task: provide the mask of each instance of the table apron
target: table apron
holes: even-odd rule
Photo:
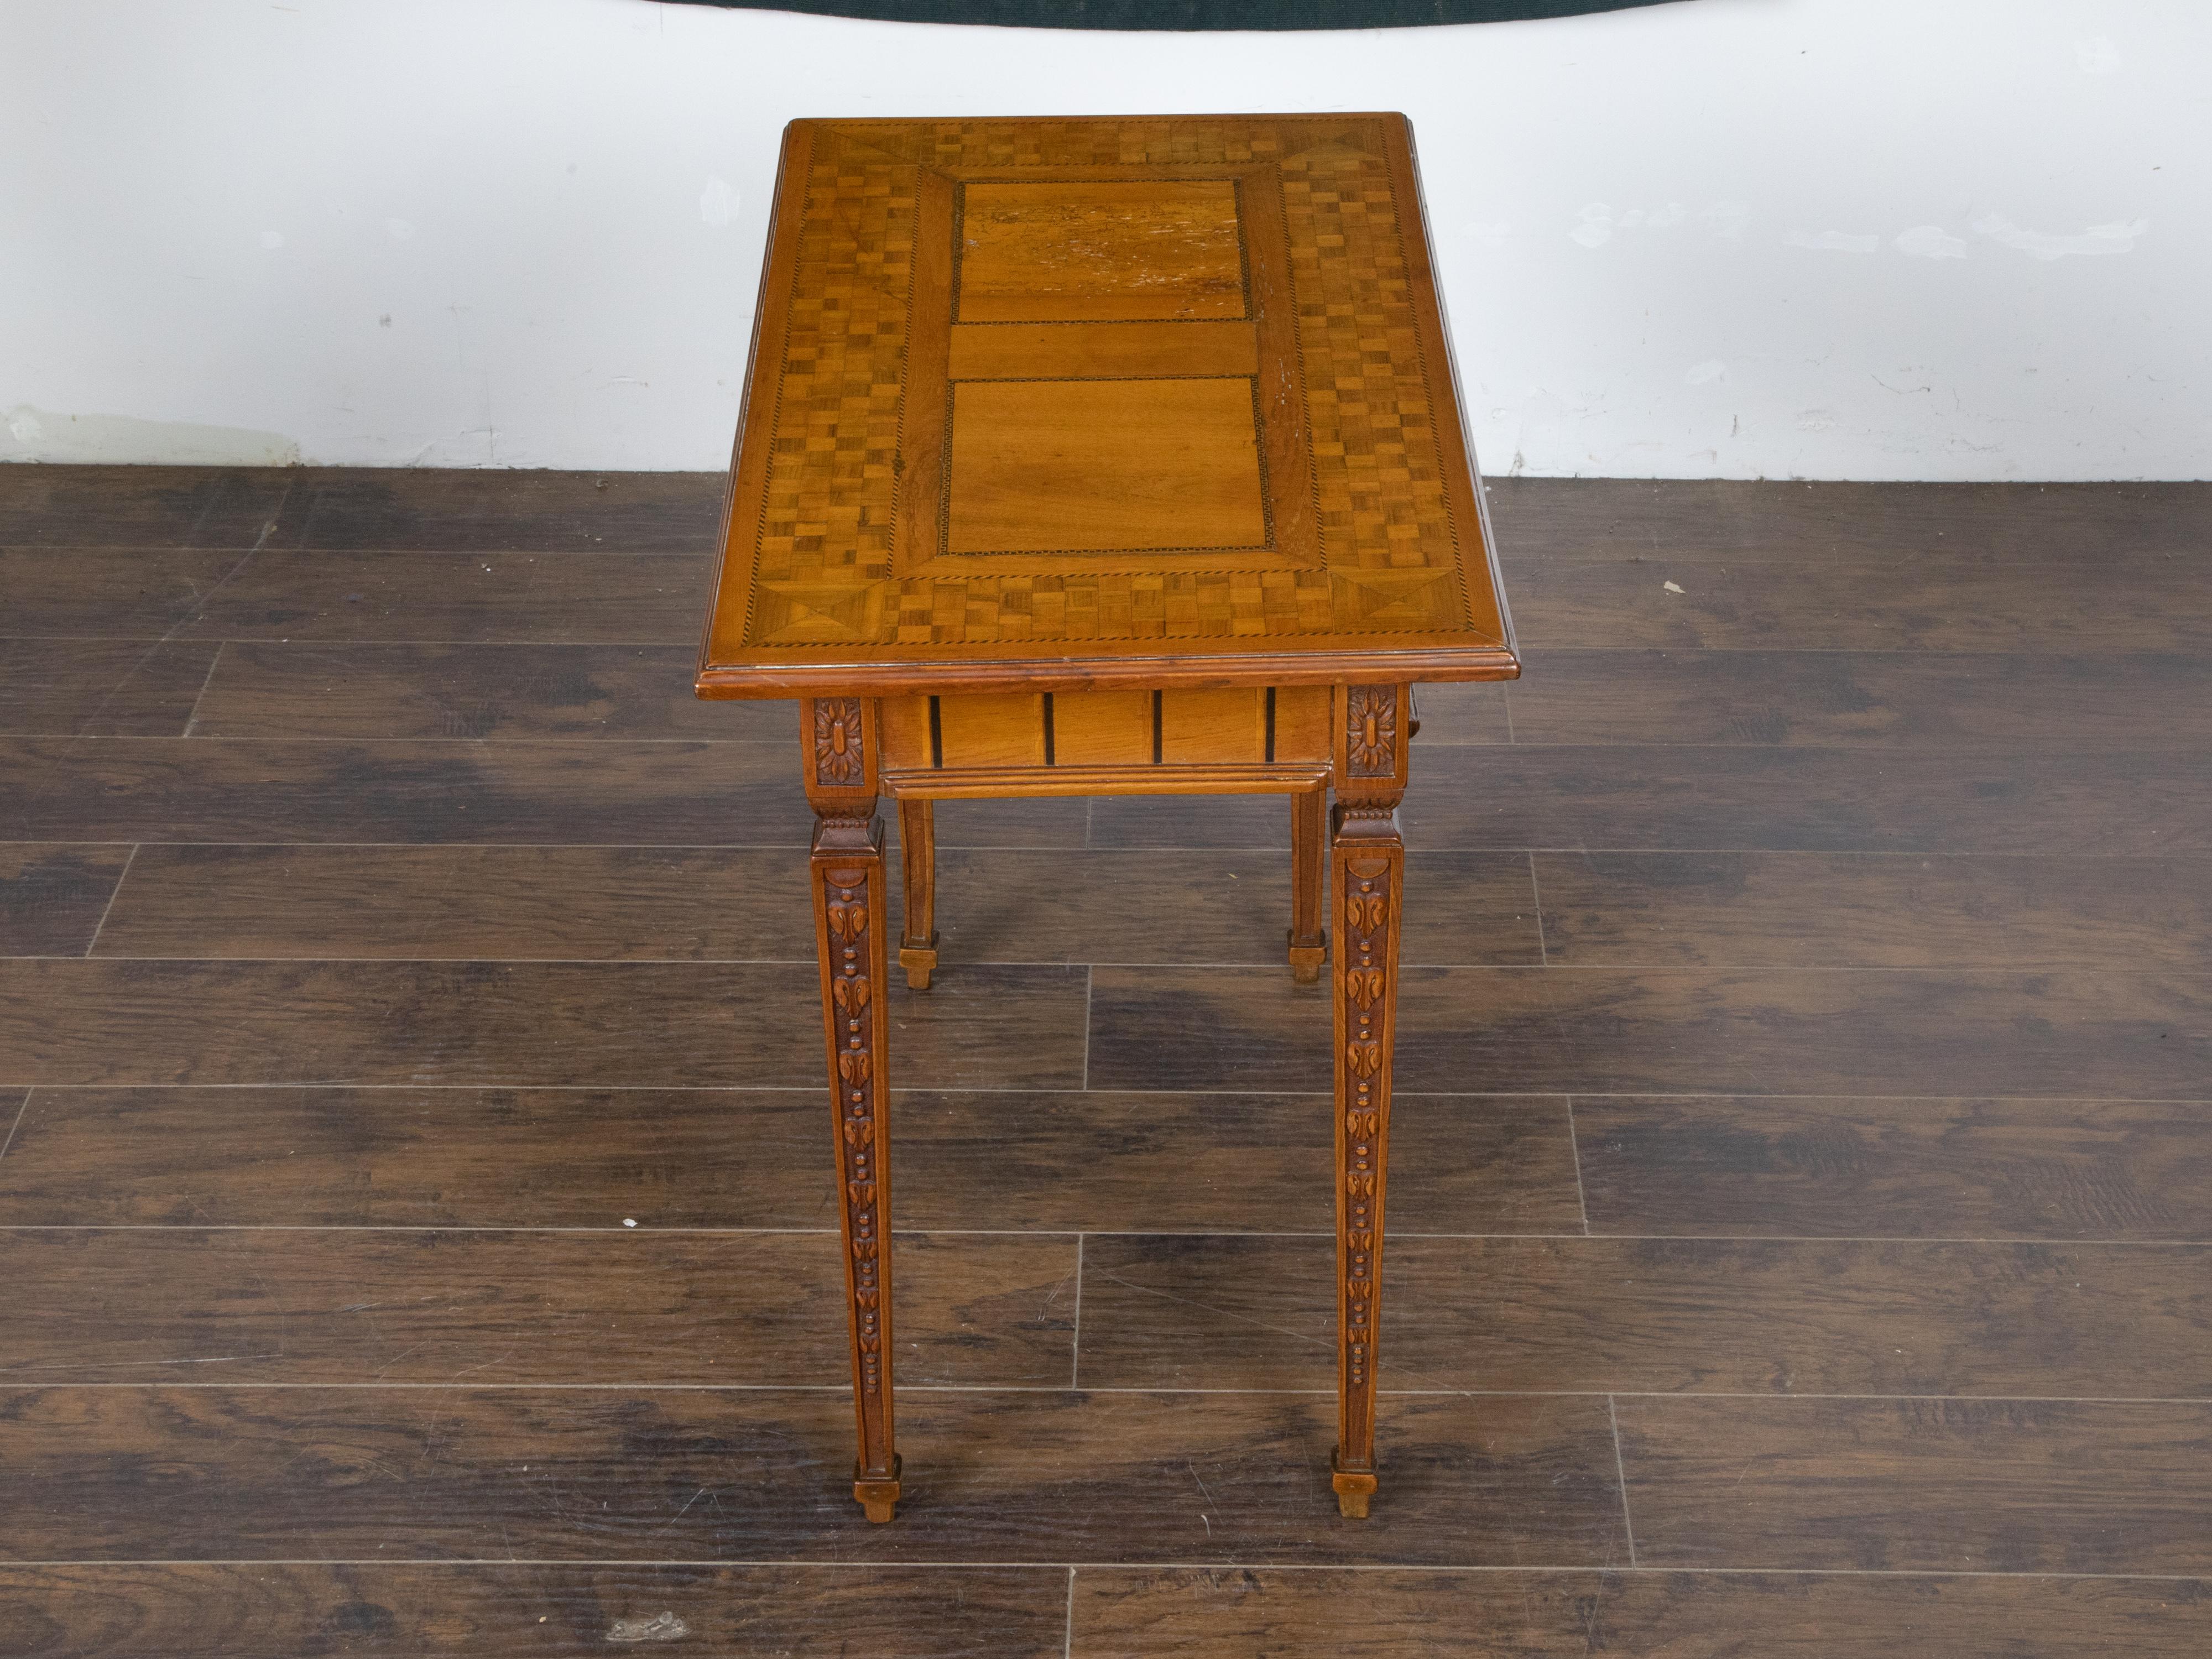
[[[1015,767],[962,770],[939,769],[914,772],[884,772],[880,779],[884,792],[896,799],[925,799],[1020,797],[1175,794],[1302,793],[1327,788],[1331,775],[1328,765],[1237,768],[1154,766],[1142,768]]]

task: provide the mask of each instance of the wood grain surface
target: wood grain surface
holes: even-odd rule
[[[597,1655],[668,1641],[717,1651],[824,1656],[836,1641],[887,1659],[1060,1658],[1066,1649],[1067,1575],[1060,1568],[966,1568],[955,1573],[908,1566],[666,1566],[657,1564],[137,1564],[127,1566],[0,1566],[0,1621],[32,1659],[297,1659],[305,1652],[402,1652],[484,1659]]]
[[[896,1525],[866,1528],[850,1500],[852,1403],[847,1389],[470,1388],[76,1386],[0,1389],[0,1554],[25,1560],[374,1560],[381,1544],[404,1535],[414,1559],[1007,1563],[1149,1562],[1511,1565],[1540,1551],[1546,1563],[1598,1567],[1627,1560],[1613,1428],[1603,1398],[1386,1399],[1377,1425],[1381,1454],[1397,1471],[1396,1501],[1363,1527],[1340,1519],[1325,1467],[1300,1449],[1328,1440],[1335,1407],[1325,1395],[1206,1395],[1006,1389],[902,1390],[900,1445],[911,1468],[930,1468],[927,1488],[911,1475]],[[144,1472],[131,1504],[115,1504],[109,1484],[125,1468]]]
[[[1425,747],[1401,813],[1408,849],[1805,851],[2155,856],[2212,849],[2212,773],[2198,751],[2042,744],[1924,750],[1741,744],[1574,744]],[[1091,842],[1099,846],[1287,845],[1287,827],[1268,805],[1118,797],[1098,801],[1091,817]]]
[[[2202,1520],[2212,1496],[2212,1406],[2200,1402],[2057,1400],[1705,1400],[1621,1397],[1616,1409],[1630,1502],[1638,1518],[1638,1560],[1686,1566],[1724,1558],[1735,1565],[1872,1571],[2115,1572],[2202,1577],[2212,1570],[2212,1544]]]
[[[1991,1578],[1637,1572],[1284,1571],[1252,1569],[1092,1570],[1078,1575],[1070,1653],[1085,1659],[1157,1659],[1201,1654],[1267,1655],[1267,1659],[1330,1659],[1352,1647],[1377,1659],[1486,1659],[1496,1654],[1575,1656],[1617,1652],[1676,1659],[1891,1659],[1899,1653],[1941,1653],[1959,1659],[2060,1659],[2087,1652],[2122,1652],[2150,1659],[2186,1659],[2212,1638],[2212,1600],[2197,1583],[2015,1576]]]
[[[811,1084],[819,1059],[807,1041],[811,988],[781,964],[579,962],[369,962],[76,961],[0,961],[0,1079],[56,1084],[366,1082],[381,1084],[709,1086]],[[1085,975],[1080,968],[981,967],[966,975],[964,988],[933,998],[890,990],[902,1037],[902,1075],[919,1086],[1074,1087],[1084,1080]]]
[[[130,847],[26,842],[0,842],[0,957],[82,956],[88,949],[133,853]]]
[[[666,1232],[607,1215],[597,1227],[546,1232],[408,1228],[374,1231],[52,1229],[14,1232],[0,1243],[0,1272],[11,1284],[11,1338],[0,1382],[137,1382],[179,1372],[210,1382],[446,1383],[836,1385],[842,1375],[842,1341],[815,1313],[837,1298],[842,1254],[834,1231]],[[915,1382],[1030,1387],[1065,1383],[1072,1364],[1076,1240],[1071,1236],[902,1234],[898,1242],[902,1298],[921,1338],[901,1359]]]
[[[1580,1172],[1594,1231],[2002,1238],[2212,1240],[2212,1148],[2204,1139],[2202,1103],[2099,1100],[1579,1097],[1574,1102]]]
[[[1063,1659],[1068,1577],[1060,1568],[933,1570],[891,1566],[742,1566],[599,1564],[358,1565],[138,1563],[0,1568],[0,1626],[16,1637],[24,1659],[298,1659],[302,1653],[388,1652],[487,1659],[560,1659],[672,1642],[724,1652],[809,1654],[830,1651],[823,1633],[884,1659]]]
[[[1394,1241],[1386,1256],[1382,1386],[1385,1390],[1942,1395],[2212,1396],[2203,1359],[2212,1343],[2212,1246],[1570,1237],[1454,1239],[1416,1237]],[[1086,1239],[1082,1375],[1093,1386],[1202,1388],[1327,1387],[1331,1372],[1334,1319],[1323,1246],[1305,1237],[1127,1237]]]
[[[662,738],[788,743],[797,712],[788,702],[760,700],[732,711],[705,708],[684,684],[693,654],[689,644],[491,643],[225,641],[194,712],[194,735],[231,738]]]
[[[1517,623],[1534,638],[1559,647],[1772,651],[1923,651],[2075,655],[2101,652],[2201,652],[2212,639],[2212,607],[2200,561],[2185,549],[2156,550],[2113,548],[2096,557],[2097,580],[2081,582],[2079,553],[1994,550],[1963,556],[1926,549],[1869,548],[1832,559],[1637,550],[1552,556],[1522,555],[1510,568]]]
[[[578,558],[568,555],[492,551],[472,553],[385,550],[296,550],[271,548],[261,551],[207,599],[180,631],[180,636],[262,641],[524,641],[652,643],[687,638],[695,629],[704,590],[691,559],[625,551]]]
[[[2124,972],[2153,967],[2186,972],[2212,966],[2212,860],[2191,854],[2153,860],[2087,856],[1877,854],[1812,853],[1620,853],[1535,854],[1530,866],[1543,902],[1545,961],[1561,965],[1923,968],[2094,967]]]
[[[1407,915],[1379,1395],[1383,1487],[1365,1523],[1340,1520],[1322,1458],[1334,1422],[1327,1000],[1282,971],[1291,815],[1280,798],[939,802],[934,987],[890,989],[903,1493],[896,1525],[869,1528],[850,1501],[850,1417],[792,704],[696,703],[688,684],[723,490],[719,476],[0,467],[0,1651],[70,1658],[680,1651],[1022,1656],[1575,1654],[2194,1657],[2211,1644],[2212,1272],[2212,489],[1498,482],[1490,498],[1529,667],[1514,685],[1423,687],[1407,805]]]
[[[2199,973],[1808,969],[1790,972],[1706,969],[1411,967],[1404,974],[1398,1072],[1409,1089],[1458,1091],[1475,1082],[1503,1092],[1875,1094],[1999,1092],[2022,1096],[2197,1099],[2212,1073],[2212,975]],[[1292,988],[1270,984],[1260,969],[1100,966],[1091,972],[1091,1082],[1109,1088],[1292,1087],[1326,1058],[1327,1042]]]
[[[182,737],[222,647],[204,642],[56,639],[0,639],[0,733],[40,735]]]
[[[2023,652],[1914,651],[1894,647],[1869,651],[1559,649],[1530,653],[1525,679],[1506,687],[1437,686],[1423,690],[1423,705],[1437,714],[1440,738],[1488,699],[1510,708],[1513,740],[1541,744],[1690,744],[1938,749],[1974,744],[2032,744],[2051,736],[2051,710],[2063,704],[2067,738],[2076,745],[2105,741],[2124,747],[2201,748],[2212,736],[2212,668],[2201,653],[2129,651],[2051,656]],[[2146,722],[2142,711],[2154,704],[2165,718]]]
[[[569,1227],[830,1229],[835,1223],[826,1139],[813,1090],[388,1087],[47,1088],[0,1095],[0,1112],[21,1121],[0,1172],[0,1224]],[[986,1218],[995,1227],[1060,1232],[1327,1232],[1330,1131],[1327,1095],[1050,1092],[994,1087],[977,1091],[898,1091],[891,1111],[900,1172],[893,1218],[898,1227],[957,1230]],[[1401,1096],[1391,1225],[1410,1232],[1556,1232],[1579,1229],[1581,1207],[1567,1102],[1563,1097]]]

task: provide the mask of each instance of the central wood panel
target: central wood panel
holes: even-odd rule
[[[1248,379],[1150,379],[985,381],[954,385],[946,544],[950,553],[1073,552],[1102,550],[1262,549],[1268,539],[1253,383]]]
[[[1248,314],[1244,264],[1233,179],[1076,182],[980,181],[963,187],[956,319],[963,322],[1089,321],[1243,318]]]
[[[941,553],[990,555],[1263,551],[1273,543],[1261,453],[1258,341],[1251,324],[1248,252],[1234,178],[978,181],[961,183],[955,196],[951,343],[945,367],[950,395]]]

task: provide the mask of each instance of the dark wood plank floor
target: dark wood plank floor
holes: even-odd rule
[[[1283,969],[1288,815],[1270,800],[962,803],[942,808],[939,985],[895,1006],[902,1437],[910,1493],[894,1527],[869,1528],[847,1494],[849,1427],[791,708],[694,702],[687,686],[721,487],[714,477],[12,467],[0,488],[0,1653],[85,1659],[687,1651],[817,1656],[1797,1655],[2024,1659],[2212,1652],[2212,486],[1999,487],[1504,482],[1492,495],[1528,677],[1513,688],[1429,688],[1407,818],[1412,892],[1380,1430],[1386,1481],[1370,1522],[1340,1522],[1331,1497],[1326,1001]]]

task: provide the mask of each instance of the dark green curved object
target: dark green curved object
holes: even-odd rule
[[[904,22],[967,24],[1037,28],[1177,32],[1329,30],[1415,27],[1547,19],[1668,3],[1670,0],[680,0],[686,3]]]

